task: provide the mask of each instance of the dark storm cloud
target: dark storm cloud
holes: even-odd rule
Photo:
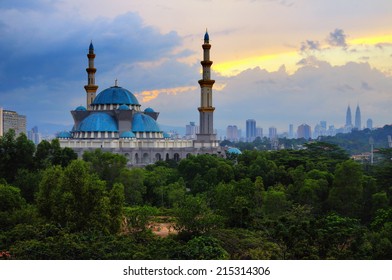
[[[331,46],[334,46],[347,47],[346,38],[347,37],[343,30],[338,28],[329,34],[327,41]]]
[[[13,6],[8,0],[0,6],[0,37],[2,42],[0,46],[0,106],[17,111],[28,116],[28,126],[43,120],[43,115],[39,112],[49,112],[53,107],[56,112],[62,112],[63,120],[58,114],[53,118],[59,122],[70,118],[68,111],[76,104],[84,103],[84,85],[86,80],[87,54],[91,39],[93,42],[97,56],[94,63],[97,68],[97,82],[102,90],[103,74],[115,73],[117,68],[127,69],[123,65],[131,65],[143,62],[153,62],[172,55],[174,48],[181,44],[181,39],[174,31],[163,35],[155,28],[145,25],[139,15],[132,13],[123,14],[113,19],[99,18],[90,21],[84,20],[77,14],[69,14],[63,15],[52,6],[47,7],[42,13],[40,9],[32,10],[44,4],[49,5],[52,1],[39,1],[37,5],[29,5],[31,9],[19,8],[22,2],[17,0]],[[154,71],[150,69],[149,78],[142,81],[147,89],[154,79]],[[179,55],[180,58],[188,55],[186,50]],[[173,69],[177,78],[180,73]],[[118,78],[111,74],[110,79]],[[119,73],[125,77],[128,73]],[[12,11],[7,9],[12,6]],[[133,78],[128,76],[128,81]],[[183,73],[187,70],[181,69]]]

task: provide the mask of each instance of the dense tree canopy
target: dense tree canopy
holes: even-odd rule
[[[350,159],[347,152],[335,145],[322,142],[300,143],[304,149],[267,151],[265,139],[258,139],[256,143],[260,149],[243,150],[242,154],[226,158],[209,155],[191,156],[178,162],[162,161],[144,168],[128,168],[124,156],[98,150],[86,152],[80,160],[72,150],[61,148],[58,141],[43,141],[36,147],[22,135],[18,137],[11,131],[0,139],[0,250],[8,252],[8,258],[21,259],[388,259],[392,258],[392,149],[379,150],[379,161],[374,165],[362,165]]]

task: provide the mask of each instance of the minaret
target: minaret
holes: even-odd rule
[[[86,68],[86,70],[88,74],[88,84],[83,87],[85,88],[87,95],[87,99],[86,106],[87,110],[91,110],[91,104],[94,100],[96,96],[96,92],[98,88],[98,87],[95,83],[95,77],[96,69],[94,66],[94,60],[96,55],[94,53],[94,48],[92,43],[91,41],[89,48],[89,53],[87,54],[89,65],[88,63],[88,68]]]
[[[200,116],[200,130],[198,135],[197,133],[197,142],[211,143],[211,146],[215,146],[216,138],[213,127],[213,113],[215,109],[212,105],[212,88],[215,81],[211,79],[211,66],[213,62],[210,59],[210,50],[211,46],[209,42],[209,36],[207,30],[204,36],[204,44],[202,45],[203,51],[203,61],[201,61],[202,68],[203,70],[202,75],[202,79],[197,82],[200,84],[201,90],[201,104],[198,109]]]

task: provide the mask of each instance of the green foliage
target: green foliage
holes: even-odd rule
[[[91,171],[97,174],[101,180],[107,181],[108,186],[112,186],[115,181],[119,176],[122,170],[126,167],[127,159],[122,155],[108,152],[104,152],[103,153],[101,149],[97,149],[93,151],[88,151],[84,152],[83,156],[83,160],[91,164],[90,165]]]
[[[219,242],[216,238],[209,236],[197,236],[187,242],[184,251],[185,258],[191,260],[224,260],[229,258],[228,253],[220,246]]]
[[[114,180],[120,183],[124,186],[125,200],[125,204],[133,206],[134,205],[141,205],[143,202],[143,197],[146,193],[146,185],[145,187],[144,182],[146,171],[140,168],[128,169],[124,168],[120,171],[119,176]]]
[[[363,180],[363,174],[361,166],[357,163],[351,160],[349,160],[337,165],[334,176],[333,186],[330,191],[328,200],[330,205],[331,209],[345,216],[352,217],[360,217],[361,205],[362,202],[363,188],[362,184]]]
[[[222,222],[222,218],[219,216],[213,213],[206,203],[205,198],[198,196],[186,195],[179,205],[174,208],[177,221],[175,228],[179,231],[182,231],[193,234],[200,234],[205,233],[213,229],[221,226]]]
[[[4,178],[8,183],[13,183],[15,179],[18,169],[27,169],[31,170],[33,166],[33,158],[35,150],[35,146],[33,142],[27,139],[26,134],[20,134],[17,138],[13,129],[11,129],[3,135],[0,139],[0,178]]]
[[[123,188],[119,184],[111,191],[109,196],[106,191],[105,182],[98,179],[95,175],[90,173],[88,164],[80,160],[75,160],[63,170],[60,166],[55,166],[44,171],[37,197],[37,207],[42,216],[53,222],[57,223],[64,227],[68,227],[72,231],[81,231],[89,229],[99,230],[103,232],[115,232],[120,228],[116,225],[123,214],[114,203],[120,203],[123,199]]]

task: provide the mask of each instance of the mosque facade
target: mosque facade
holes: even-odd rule
[[[173,159],[177,161],[190,155],[205,154],[223,155],[213,128],[213,114],[215,109],[212,103],[212,89],[215,81],[211,79],[211,69],[210,50],[209,35],[206,31],[204,35],[202,68],[202,79],[198,81],[201,89],[201,102],[198,108],[200,119],[200,130],[195,139],[171,139],[169,135],[161,130],[157,120],[160,113],[149,107],[143,110],[136,97],[128,90],[119,86],[116,81],[114,86],[103,90],[97,95],[98,86],[95,82],[95,74],[97,70],[94,65],[95,56],[93,43],[89,45],[87,74],[88,81],[85,87],[86,95],[86,106],[80,106],[70,112],[74,121],[73,129],[68,132],[62,132],[58,134],[61,147],[70,147],[80,156],[87,150],[101,149],[105,151],[121,154],[126,157],[130,166],[141,166],[164,160]]]

